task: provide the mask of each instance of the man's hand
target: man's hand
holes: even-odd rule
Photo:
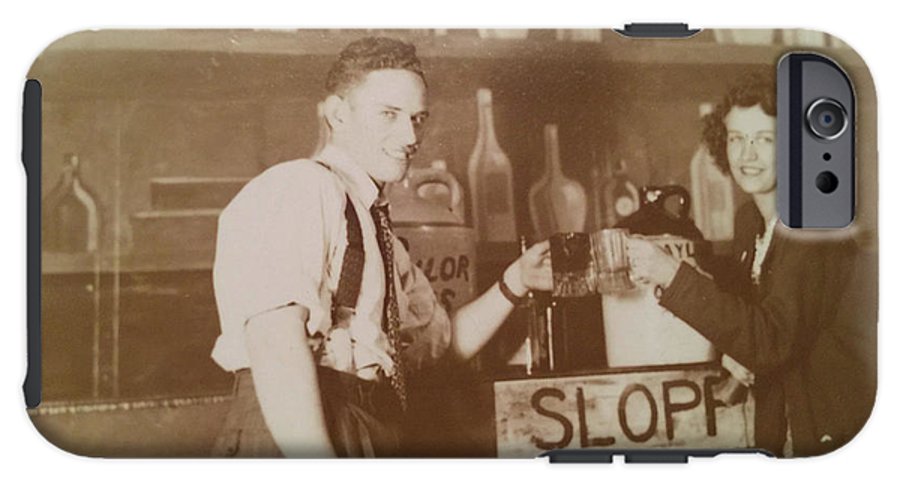
[[[519,296],[523,296],[530,290],[536,290],[547,291],[552,290],[552,274],[549,241],[543,241],[533,245],[520,257],[508,267],[504,273],[504,281],[513,293]]]
[[[631,269],[631,279],[639,283],[658,285],[668,287],[674,278],[681,262],[664,251],[661,247],[645,239],[633,236],[628,239],[627,245],[629,261]]]
[[[456,310],[451,320],[453,331],[451,342],[452,349],[460,359],[469,359],[478,352],[496,332],[506,319],[515,306],[502,294],[498,284],[494,284],[487,292]],[[552,290],[552,275],[548,240],[536,244],[524,252],[522,256],[508,266],[503,275],[503,280],[513,294],[521,297],[526,295],[529,290]]]

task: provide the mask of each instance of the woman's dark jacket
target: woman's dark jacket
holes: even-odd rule
[[[715,282],[684,263],[660,298],[660,304],[690,325],[714,344],[719,351],[728,354],[755,374],[753,392],[756,405],[755,426],[756,446],[781,456],[789,418],[794,455],[799,456],[826,453],[846,443],[860,430],[869,414],[874,401],[877,261],[874,254],[861,253],[852,240],[834,238],[815,231],[790,232],[778,225],[762,268],[758,287],[751,282],[750,272],[755,250],[755,238],[764,231],[764,223],[755,205],[751,203],[740,208],[735,221],[734,257],[727,262],[710,266]]]

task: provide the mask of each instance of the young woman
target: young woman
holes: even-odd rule
[[[861,427],[867,417],[874,394],[874,343],[853,334],[856,314],[847,312],[848,287],[852,287],[857,256],[855,245],[850,240],[808,239],[783,227],[777,218],[775,190],[776,180],[775,81],[759,76],[748,76],[741,85],[733,87],[705,122],[704,139],[722,171],[730,174],[737,185],[753,199],[739,210],[735,218],[734,260],[721,270],[710,270],[714,279],[679,261],[648,241],[633,237],[628,244],[634,279],[664,287],[659,303],[710,340],[723,355],[726,366],[750,385],[755,401],[755,445],[779,456],[808,455],[827,452],[849,441]]]

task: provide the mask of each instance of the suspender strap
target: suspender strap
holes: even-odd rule
[[[358,216],[348,195],[344,212],[347,224],[347,245],[343,258],[338,286],[333,302],[337,307],[355,308],[360,292],[363,268],[365,259],[361,227]]]
[[[365,259],[361,226],[356,210],[348,194],[344,194],[346,198],[344,213],[346,224],[347,245],[344,253],[337,290],[332,299],[332,323],[334,327],[346,326],[349,320],[354,314],[360,292]],[[317,163],[330,170],[329,166],[322,162],[316,161]]]

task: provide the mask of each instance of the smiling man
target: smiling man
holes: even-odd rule
[[[424,274],[415,266],[391,229],[388,203],[382,194],[385,184],[402,180],[417,149],[428,112],[425,77],[413,45],[389,38],[365,38],[346,46],[328,73],[323,113],[330,127],[330,141],[314,158],[277,164],[247,184],[220,216],[214,272],[214,282],[222,332],[213,351],[213,359],[225,370],[236,372],[235,400],[216,445],[215,455],[248,457],[391,456],[404,455],[400,434],[406,408],[406,377],[448,352],[464,359],[473,356],[493,335],[517,303],[530,289],[550,290],[552,283],[547,242],[536,244],[506,269],[501,280],[478,298],[447,317]]]

